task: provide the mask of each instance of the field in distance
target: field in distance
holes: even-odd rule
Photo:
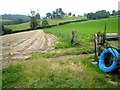
[[[53,25],[63,22],[69,21],[82,20],[87,18],[84,17],[64,17],[61,19],[47,19],[49,24],[49,25]],[[5,25],[5,28],[7,28],[13,31],[21,30],[30,29],[30,23],[28,22],[26,23],[19,24],[13,25]],[[41,22],[43,20],[40,20],[40,24]]]

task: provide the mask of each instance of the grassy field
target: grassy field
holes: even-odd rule
[[[51,28],[45,29],[45,32],[54,34],[55,35],[58,37],[59,37],[59,42],[61,42],[57,44],[56,48],[59,48],[64,47],[62,48],[66,47],[64,48],[69,47],[71,47],[70,40],[71,42],[71,32],[72,30],[76,30],[78,43],[81,44],[79,43],[84,43],[85,45],[89,45],[90,39],[91,36],[92,38],[92,35],[100,31],[100,32],[104,32],[105,24],[106,22],[106,27],[107,27],[106,29],[107,33],[118,33],[118,17],[114,17],[110,18],[97,20],[91,20],[83,22],[73,23],[61,26]]]
[[[112,84],[107,81],[111,81],[110,80],[114,81],[116,77],[109,79],[110,78],[106,78],[106,74],[99,69],[97,65],[94,65],[90,63],[90,60],[93,59],[93,54],[92,56],[87,54],[88,55],[78,56],[69,56],[54,58],[47,58],[39,57],[39,58],[34,56],[29,60],[23,62],[23,61],[16,62],[11,64],[7,67],[2,70],[3,76],[3,88],[7,87],[12,88],[10,87],[19,88],[59,88],[114,88],[118,87],[118,84]],[[66,50],[62,50],[63,53]]]
[[[0,19],[0,22],[10,22],[11,20],[4,19]]]
[[[78,17],[65,17],[61,19],[48,19],[47,18],[49,25],[53,25],[57,24],[61,22],[72,21],[78,20],[87,19],[83,17],[84,18]],[[10,25],[5,25],[5,27],[14,31],[19,30],[29,29],[30,28],[30,24],[28,23],[21,23],[23,24]],[[42,21],[42,20],[41,19],[41,21]]]
[[[64,22],[71,21],[80,20],[84,20],[88,18],[82,17],[64,17],[61,19],[47,19],[49,24],[49,25],[53,25]]]
[[[118,33],[118,26],[117,21],[118,23],[117,17],[112,17],[112,18],[96,20],[92,20],[84,22],[73,23],[60,26],[52,27],[54,28],[45,29],[44,31],[48,33],[51,33],[58,37],[58,42],[56,43],[55,50],[50,51],[42,53],[33,53],[31,57],[31,58],[28,59],[24,61],[17,61],[13,63],[10,63],[7,67],[3,68],[2,72],[3,78],[2,80],[3,88],[7,87],[30,88],[120,88],[120,86],[117,82],[118,78],[117,80],[118,75],[116,74],[107,74],[100,70],[98,66],[91,63],[91,60],[94,60],[94,43],[90,40],[92,35],[98,32],[99,31],[103,32],[105,23],[107,24],[107,32],[114,32]],[[71,31],[75,29],[77,32],[77,45],[71,45]]]
[[[114,32],[118,33],[118,17],[111,17],[113,18],[102,19],[94,20],[90,20],[85,22],[73,23],[62,26],[60,26],[52,28],[46,29],[46,31],[50,32],[55,34],[59,32],[56,31],[67,32],[68,32],[75,29],[75,31],[76,29],[78,33],[91,34],[93,34],[99,31],[103,32],[104,30],[105,24],[105,22],[107,27],[106,31],[109,33],[110,32]]]
[[[29,29],[30,28],[29,23],[30,22],[26,23],[25,23],[13,25],[5,25],[5,28],[12,30],[12,31],[21,30]]]

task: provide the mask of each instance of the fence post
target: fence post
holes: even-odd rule
[[[76,36],[76,30],[72,30],[72,37],[71,42],[72,44],[76,44],[77,43]]]

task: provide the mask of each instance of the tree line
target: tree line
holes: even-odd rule
[[[63,12],[62,8],[59,8],[55,10],[51,13],[50,12],[46,13],[46,18],[52,18],[50,19],[55,18],[61,18],[67,15],[66,14],[66,13]]]
[[[62,8],[59,8],[55,10],[51,13],[50,12],[46,13],[46,18],[54,19],[55,18],[60,18],[61,20],[62,17],[69,16],[76,16],[74,13],[73,15],[70,11],[68,14],[63,11]],[[80,16],[79,14],[78,16]]]
[[[47,20],[47,18],[54,19],[58,19],[56,18],[62,19],[63,17],[70,16],[76,16],[74,13],[73,15],[70,11],[68,14],[63,11],[62,8],[59,8],[55,10],[51,13],[50,12],[46,13],[46,17],[43,18],[41,26],[48,26],[49,24]],[[110,15],[110,12],[105,10],[100,10],[102,11],[96,11],[94,14],[93,12],[85,14],[83,15],[85,16],[89,19],[96,20],[96,19],[109,18],[111,16],[120,15],[120,10],[116,11],[114,9]],[[38,15],[38,13],[35,15],[35,13],[33,10],[34,14],[34,16],[31,12],[32,16],[28,16],[30,17],[31,27],[32,28],[34,29],[35,27],[40,26],[39,21],[38,23],[39,19],[37,22],[37,18],[36,15]],[[81,17],[83,16],[77,15]],[[35,21],[35,16],[36,18],[36,19]],[[36,25],[33,24],[37,23],[36,24]]]
[[[40,17],[39,10],[37,10],[37,14],[35,11],[31,10],[31,15],[29,15],[30,19],[30,26],[33,30],[34,29],[41,26],[44,27],[49,25],[48,20],[47,22],[47,18],[53,19],[57,19],[57,18],[61,19],[66,16],[67,16],[67,12],[66,14],[62,9],[63,8],[59,8],[55,10],[54,9],[52,13],[48,12],[48,14],[47,12],[45,17],[41,19]]]
[[[63,8],[59,8],[55,10],[51,13],[50,12],[46,13],[46,18],[52,18],[50,19],[56,18],[60,18],[68,16],[77,16],[74,14],[71,13],[73,12],[66,13],[61,9]],[[79,14],[78,16],[80,16]]]
[[[120,10],[116,11],[114,9],[110,15],[110,12],[105,10],[100,10],[102,11],[96,11],[94,14],[93,12],[85,14],[83,15],[85,16],[89,19],[95,20],[95,19],[108,18],[111,16],[120,15]]]
[[[25,20],[24,22],[21,18],[20,19],[21,15],[17,15],[16,17],[16,15],[12,17],[12,15],[2,15],[3,20],[4,18],[7,19],[11,20],[11,18],[15,20],[16,20],[17,25],[18,23],[22,23],[28,21],[30,21],[30,25],[31,29],[35,29],[39,27],[45,27],[49,26],[49,24],[47,20],[47,18],[54,19],[58,19],[56,18],[62,19],[63,17],[72,16],[76,16],[74,13],[73,15],[70,11],[68,14],[63,11],[62,8],[59,8],[55,10],[51,13],[50,12],[46,13],[46,16],[45,17],[41,19],[39,12],[39,10],[37,10],[37,13],[33,10],[30,11],[30,15],[26,16],[22,15],[22,17],[26,18],[23,20]],[[83,15],[85,16],[89,19],[96,20],[94,19],[109,18],[111,16],[120,15],[120,10],[116,11],[114,9],[110,15],[110,12],[105,10],[100,10],[102,11],[96,11],[94,14],[93,12],[85,14]],[[5,29],[7,28],[4,28],[4,24],[2,24],[3,26],[2,26],[4,30],[3,30],[4,32],[8,31],[8,30]],[[83,17],[79,15],[77,15],[80,17]],[[11,31],[10,29],[9,32],[10,31]]]
[[[39,15],[39,10],[37,10],[37,14],[34,10],[31,10],[31,15],[28,15],[30,19],[30,25],[31,29],[35,29],[35,28],[43,26],[41,27],[46,26],[50,25],[49,24],[47,20],[45,19],[47,18],[43,18],[41,21],[40,13]],[[42,23],[40,22],[42,21]]]

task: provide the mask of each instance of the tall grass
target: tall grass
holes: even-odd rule
[[[107,78],[105,78],[105,74],[99,69],[95,69],[98,68],[97,65],[94,65],[90,63],[90,59],[94,57],[86,57],[86,58],[81,56],[79,59],[78,57],[70,58],[70,57],[65,59],[63,58],[51,58],[53,59],[39,58],[33,59],[29,61],[16,63],[11,65],[10,66],[3,69],[3,88],[7,87],[8,88],[14,87],[25,88],[113,88],[117,87],[117,85],[113,85],[109,83]]]

